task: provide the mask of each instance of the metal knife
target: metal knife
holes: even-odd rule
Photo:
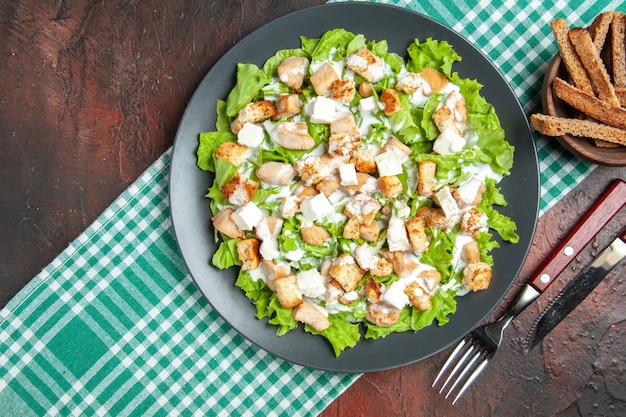
[[[553,329],[579,304],[585,299],[604,278],[620,261],[626,257],[626,229],[615,240],[604,249],[600,255],[575,278],[569,282],[556,298],[552,301],[535,322],[529,333],[524,351],[525,356],[529,353],[531,349],[541,342],[546,335]]]

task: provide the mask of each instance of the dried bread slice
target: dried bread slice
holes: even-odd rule
[[[626,38],[626,14],[618,12],[615,12],[611,27],[611,58],[613,81],[614,87],[626,87],[626,48],[625,44]]]
[[[626,131],[604,124],[588,120],[577,119],[558,117],[541,114],[532,114],[530,118],[531,125],[539,132],[548,136],[561,136],[567,134],[582,137],[586,137],[596,139],[601,139],[610,142],[626,145]]]
[[[606,37],[608,33],[615,14],[613,11],[607,11],[599,14],[593,21],[589,27],[589,31],[591,35],[594,44],[598,50],[602,50],[605,43]]]
[[[597,48],[594,45],[588,30],[583,28],[574,28],[569,31],[569,36],[576,52],[581,60],[591,82],[594,90],[598,98],[614,106],[619,107],[620,103],[616,95],[608,73]]]
[[[588,116],[592,118],[618,128],[622,129],[626,129],[626,109],[619,107],[613,106],[593,96],[587,94],[561,79],[557,77],[553,82],[553,89],[557,96],[566,102],[571,106],[581,111]]]
[[[583,65],[569,37],[569,27],[566,21],[560,17],[551,21],[551,27],[557,43],[559,47],[559,53],[564,64],[575,86],[589,94],[594,94],[591,82]]]

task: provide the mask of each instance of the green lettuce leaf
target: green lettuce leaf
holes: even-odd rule
[[[237,80],[235,86],[228,95],[226,102],[226,114],[231,117],[236,117],[240,109],[252,101],[260,92],[263,87],[271,82],[271,79],[264,71],[253,64],[243,64],[239,63],[237,67]]]
[[[457,61],[461,61],[461,58],[447,41],[437,41],[429,37],[422,44],[416,39],[407,49],[410,59],[407,65],[407,69],[412,72],[419,73],[423,67],[429,67],[440,71],[450,78],[452,64]]]

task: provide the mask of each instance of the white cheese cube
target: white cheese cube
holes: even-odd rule
[[[346,163],[348,164],[343,164],[339,166],[339,172],[341,180],[340,184],[343,186],[351,186],[358,185],[358,180],[354,163]]]
[[[463,137],[459,135],[452,129],[445,129],[439,136],[435,141],[433,145],[433,151],[434,151],[441,155],[447,155],[455,153],[460,151],[466,145],[466,141]]]
[[[360,99],[358,107],[360,112],[370,112],[376,109],[377,109],[377,104],[375,99],[373,95],[369,97]]]
[[[335,118],[336,113],[335,102],[331,99],[323,96],[319,96],[311,101],[309,109],[310,109],[310,121],[314,123],[318,123],[329,124],[333,122]]]
[[[263,127],[252,123],[246,122],[238,133],[237,138],[238,143],[246,146],[255,148],[260,146],[264,138],[264,131]]]
[[[390,219],[388,224],[387,235],[387,239],[388,247],[391,252],[400,251],[404,251],[409,250],[412,248],[409,241],[405,224],[404,220],[400,218],[393,214]]]
[[[402,174],[403,170],[402,165],[402,161],[398,153],[391,151],[386,151],[375,156],[375,160],[378,170],[379,176],[390,176]]]
[[[262,258],[268,260],[272,260],[276,258],[281,254],[278,248],[278,241],[275,239],[266,240],[262,241],[259,248],[259,252]]]
[[[404,291],[403,285],[399,282],[395,282],[385,290],[382,296],[383,301],[388,304],[398,309],[403,309],[405,305],[410,303],[409,299],[407,295]]]
[[[247,204],[239,208],[231,214],[231,218],[240,230],[252,230],[260,222],[263,217],[263,213],[256,204],[252,202],[248,202]]]
[[[333,208],[331,204],[327,198],[322,192],[310,198],[303,200],[300,207],[302,213],[304,218],[304,223],[310,224],[315,221],[324,217],[333,212]]]
[[[456,201],[452,195],[448,186],[444,186],[436,192],[433,196],[435,201],[441,207],[447,219],[452,219],[459,215],[460,211],[456,202]]]
[[[311,270],[302,271],[298,272],[296,276],[298,286],[303,295],[312,298],[316,298],[321,296],[325,294],[326,290],[325,284],[325,280],[317,269],[309,269]]]

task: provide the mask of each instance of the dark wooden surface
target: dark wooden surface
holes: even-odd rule
[[[196,86],[217,59],[241,38],[277,16],[324,1],[178,1],[38,2],[31,0],[0,1],[0,8],[0,197],[0,308],[75,238],[160,155],[171,146],[181,115]],[[429,386],[449,351],[396,370],[364,375],[321,414],[325,417],[350,415],[375,416],[382,415],[431,416],[626,415],[626,282],[626,267],[623,262],[570,317],[527,357],[522,356],[522,344],[529,326],[557,289],[557,284],[508,328],[505,343],[474,388],[453,408]],[[614,177],[626,178],[625,168],[599,168],[540,220],[535,243],[515,289],[524,281],[541,260]],[[626,223],[624,209],[594,242],[601,247]],[[589,261],[596,250],[591,244],[574,264],[576,270]],[[576,271],[569,268],[565,278],[572,278]]]

